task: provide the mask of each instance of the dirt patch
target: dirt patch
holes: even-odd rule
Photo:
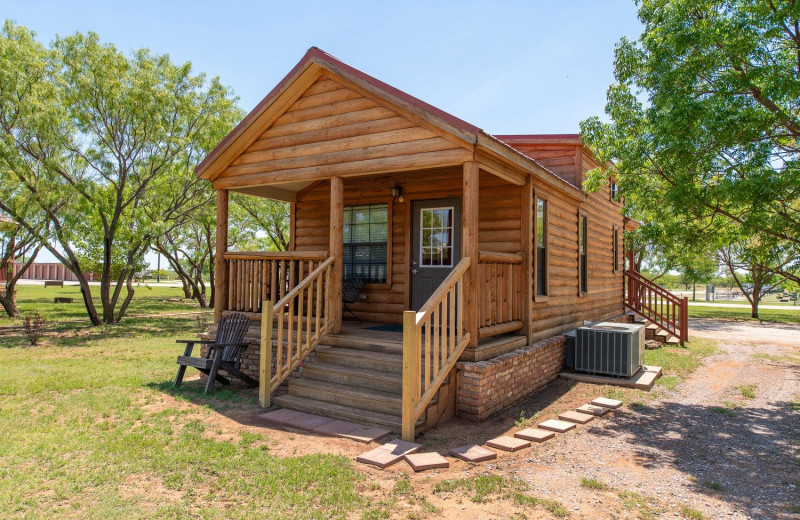
[[[796,508],[800,501],[800,403],[800,352],[800,325],[693,319],[689,337],[714,337],[720,348],[672,392],[660,387],[655,394],[559,380],[507,410],[479,423],[455,419],[420,436],[425,450],[446,454],[453,447],[511,434],[586,403],[601,394],[624,399],[626,404],[620,409],[568,433],[516,453],[501,453],[495,461],[475,465],[451,458],[451,468],[415,474],[403,461],[385,470],[358,464],[358,469],[365,477],[358,488],[373,506],[389,512],[391,518],[495,519],[554,518],[565,512],[552,505],[562,505],[570,518],[683,518],[694,509],[708,518],[800,518]],[[323,452],[345,456],[351,459],[376,446],[268,426],[259,420],[251,404],[211,403],[207,431],[221,439],[237,440],[244,431],[268,436],[270,454],[286,457]],[[484,476],[502,477],[505,482],[517,482],[522,488],[492,492],[476,500],[476,492],[461,488],[442,492],[442,483]],[[163,404],[150,406],[178,407],[181,401],[165,395]]]

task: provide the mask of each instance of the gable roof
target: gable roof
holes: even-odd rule
[[[316,47],[311,47],[292,69],[195,168],[195,172],[199,177],[211,180],[235,158],[228,150],[241,138],[245,139],[249,128],[270,109],[291,86],[311,70],[325,70],[344,78],[373,94],[456,137],[472,148],[480,147],[503,159],[535,174],[556,188],[573,196],[583,196],[582,191],[527,155],[515,149],[511,143],[494,136],[467,122],[379,80],[345,63]],[[250,141],[254,140],[256,136],[249,136]]]

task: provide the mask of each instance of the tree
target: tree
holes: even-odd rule
[[[0,207],[33,235],[78,277],[89,319],[94,324],[119,322],[134,294],[133,275],[142,268],[143,255],[157,237],[185,221],[197,206],[208,202],[200,197],[206,183],[193,176],[192,168],[241,116],[228,89],[215,78],[207,82],[203,74],[193,76],[190,64],[175,65],[166,57],[140,50],[127,57],[108,44],[102,44],[95,33],[58,38],[48,50],[26,28],[6,22],[0,35],[0,122],[3,132],[0,148]],[[31,202],[48,223],[45,233],[38,230],[19,208]],[[102,314],[97,311],[86,276],[91,271],[99,277]]]
[[[207,204],[200,205],[181,225],[172,227],[155,240],[153,248],[164,256],[181,281],[185,297],[196,299],[202,308],[213,307],[215,295],[214,289],[215,219],[213,191],[208,186]],[[205,282],[206,278],[210,280],[208,290]]]
[[[240,242],[245,242],[247,246],[262,250],[279,251],[289,250],[289,222],[290,214],[289,203],[258,197],[239,194],[232,195],[231,226],[236,229]]]
[[[727,240],[731,244],[720,248],[719,255],[722,262],[727,268],[730,275],[751,305],[751,317],[758,318],[759,312],[758,307],[763,296],[787,281],[786,277],[775,273],[781,269],[796,275],[800,272],[800,262],[797,257],[785,249],[782,242],[770,236],[761,235],[754,237],[742,237],[738,240]]]
[[[581,123],[582,136],[601,161],[610,165],[609,171],[591,171],[586,185],[590,190],[604,183],[610,173],[614,175],[626,200],[643,209],[648,203],[656,223],[661,216],[656,211],[668,216],[667,222],[681,224],[670,229],[669,237],[684,248],[703,244],[732,225],[744,236],[765,235],[794,247],[800,246],[800,80],[800,3],[765,0],[641,0],[638,16],[645,28],[637,43],[624,38],[617,46],[615,56],[615,84],[608,89],[607,124],[594,117]]]
[[[33,262],[42,246],[33,235],[26,232],[10,219],[0,215],[0,267],[5,275],[4,291],[0,292],[0,304],[9,317],[19,317],[19,312],[16,303],[16,285],[18,281]],[[15,262],[18,258],[22,259],[20,267],[15,270]]]

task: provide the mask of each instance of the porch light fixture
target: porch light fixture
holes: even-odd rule
[[[395,185],[391,190],[391,194],[393,198],[394,199],[398,199],[398,202],[403,203],[402,191],[400,185]]]

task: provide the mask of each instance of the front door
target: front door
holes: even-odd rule
[[[461,198],[448,199],[422,200],[412,202],[412,246],[410,271],[411,289],[411,310],[418,310],[441,284],[461,258]]]

